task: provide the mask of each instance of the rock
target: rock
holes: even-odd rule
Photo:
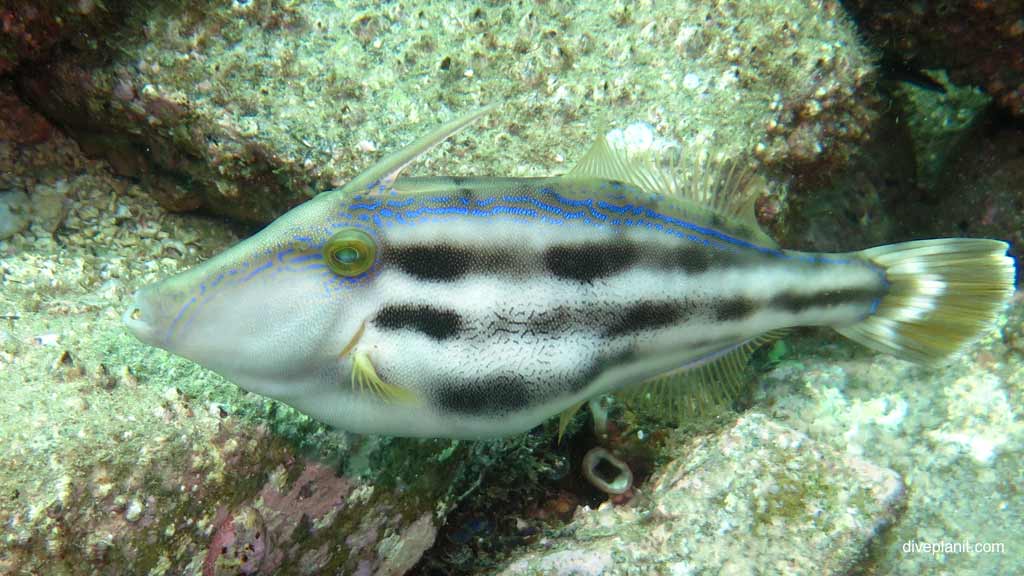
[[[923,209],[908,213],[905,218],[924,234],[940,236],[964,236],[996,238],[1010,242],[1012,254],[1020,260],[1024,253],[1024,188],[1020,185],[1024,178],[1024,124],[1008,122],[1000,114],[990,114],[983,117],[961,136],[940,173],[937,186],[922,198]]]
[[[32,217],[33,223],[39,226],[48,233],[52,235],[62,224],[69,211],[71,200],[68,196],[68,182],[64,180],[58,180],[52,185],[40,185],[36,187],[31,198],[32,204]]]
[[[467,448],[450,449],[449,442],[334,439],[335,450],[344,455],[341,466],[307,458],[281,434],[253,420],[210,412],[183,393],[166,394],[145,382],[119,384],[112,392],[83,377],[66,377],[56,383],[35,377],[36,384],[26,382],[35,355],[24,354],[5,367],[5,383],[19,388],[0,405],[4,442],[0,450],[0,489],[6,496],[0,503],[0,521],[4,526],[0,567],[4,573],[125,574],[163,573],[217,575],[297,573],[354,573],[359,567],[382,574],[403,574],[430,547],[442,516],[437,515],[466,484],[457,480]],[[63,400],[47,408],[30,399],[57,385]],[[361,451],[370,463],[349,455],[347,450]],[[310,426],[296,414],[295,426]],[[32,410],[18,410],[18,406],[33,404]],[[101,330],[103,338],[117,337]]]
[[[1024,574],[1024,556],[1012,552],[1011,545],[1019,531],[1017,519],[1024,515],[1024,493],[1017,489],[1024,452],[1024,419],[1020,399],[1024,390],[1024,355],[1019,350],[1020,336],[1024,331],[1024,304],[1019,297],[994,328],[960,354],[935,367],[920,366],[861,349],[821,333],[787,339],[792,352],[764,377],[754,405],[768,408],[779,421],[838,451],[900,471],[908,488],[905,513],[871,552],[874,573],[907,576],[926,574]],[[973,552],[963,548],[965,542],[985,549]],[[959,550],[941,548],[955,544]]]
[[[17,190],[0,191],[0,240],[5,240],[27,228],[29,223],[29,199],[25,193]]]
[[[111,32],[122,22],[128,10],[138,7],[138,3],[121,0],[79,0],[72,2],[64,0],[7,0],[0,8],[0,74],[7,73],[21,65],[35,63],[48,57],[60,44],[65,43],[80,51],[88,51],[96,46],[95,39]]]
[[[867,38],[877,47],[895,59],[920,68],[938,68],[946,70],[954,83],[982,86],[1006,109],[1018,116],[1024,116],[1024,14],[1020,0],[989,0],[982,2],[909,2],[895,3],[883,0],[847,0],[844,4],[853,14]]]
[[[862,561],[869,545],[899,517],[906,496],[903,483],[897,473],[841,453],[758,414],[748,414],[717,434],[686,441],[678,434],[666,450],[672,460],[657,471],[631,503],[616,508],[606,504],[596,510],[582,509],[567,527],[521,554],[500,573],[504,576],[536,574],[583,574],[606,575],[644,573],[685,574],[714,573],[782,573],[849,574]]]
[[[815,185],[806,188],[799,182],[792,187],[793,194],[779,225],[772,227],[773,237],[785,248],[814,251],[839,252],[858,250],[895,241],[906,237],[906,223],[900,217],[907,209],[907,200],[916,194],[914,149],[902,118],[888,112],[875,124],[870,141],[861,147],[859,154],[825,186]],[[767,202],[761,205],[763,210],[770,206]]]
[[[53,128],[45,118],[28,107],[14,94],[9,93],[6,86],[0,86],[0,141],[7,141],[24,145],[38,144],[49,138],[53,132]]]
[[[164,207],[176,211],[203,209],[247,221],[266,222],[321,190],[339,186],[380,157],[447,119],[489,102],[506,103],[477,128],[460,133],[453,144],[414,168],[424,173],[546,175],[567,170],[605,125],[635,120],[654,124],[660,135],[698,146],[714,142],[727,156],[754,155],[779,174],[820,178],[842,165],[867,134],[874,117],[873,64],[838,1],[760,0],[748,2],[610,3],[593,0],[576,5],[571,17],[558,2],[492,5],[392,2],[367,8],[345,3],[290,3],[270,9],[266,2],[204,2],[164,3],[133,11],[117,38],[97,37],[106,57],[68,52],[48,65],[17,77],[21,93],[90,152],[105,158],[119,171],[138,177]]]
[[[480,476],[483,465],[469,443],[371,438],[335,433],[284,407],[250,394],[195,366],[142,345],[124,331],[119,312],[128,293],[138,285],[222,250],[238,237],[201,219],[168,216],[139,190],[110,175],[105,166],[84,160],[60,135],[0,157],[0,176],[16,182],[0,199],[33,205],[31,231],[5,240],[0,248],[0,517],[0,573],[84,576],[115,574],[268,574],[401,573],[418,560],[459,498]],[[181,248],[170,254],[164,248],[173,237]]]

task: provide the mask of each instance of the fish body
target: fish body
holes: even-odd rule
[[[140,339],[198,362],[251,391],[276,398],[324,422],[355,432],[408,436],[478,438],[519,433],[599,395],[675,378],[671,386],[687,386],[686,374],[729,375],[718,367],[743,361],[739,356],[766,334],[792,326],[828,326],[876,348],[922,362],[946,355],[987,325],[1012,292],[1014,271],[1004,243],[990,240],[937,240],[883,247],[851,254],[816,254],[782,250],[761,233],[748,215],[753,181],[745,172],[716,170],[718,177],[685,187],[676,175],[601,140],[573,172],[553,178],[398,178],[400,168],[458,128],[451,123],[388,158],[341,190],[324,193],[286,214],[252,238],[189,271],[138,291],[124,321]],[[710,201],[703,184],[719,190]]]

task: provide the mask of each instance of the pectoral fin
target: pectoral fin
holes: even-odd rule
[[[400,386],[388,383],[381,379],[377,373],[368,355],[363,352],[358,352],[353,355],[353,364],[351,382],[353,391],[363,394],[367,394],[387,403],[415,403],[419,401],[416,394]]]

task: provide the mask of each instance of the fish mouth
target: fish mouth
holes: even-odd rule
[[[161,340],[158,315],[150,300],[145,297],[147,290],[143,288],[135,291],[129,305],[122,316],[123,323],[136,338],[145,343],[152,345],[159,345]]]

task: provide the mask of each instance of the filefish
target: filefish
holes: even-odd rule
[[[1014,291],[1015,266],[1004,241],[958,238],[912,241],[836,255],[781,250],[755,223],[753,202],[763,185],[742,162],[673,162],[601,136],[573,170],[556,177],[399,177],[406,165],[489,111],[489,107],[451,121],[383,159],[340,189],[326,191],[283,215],[257,234],[191,269],[136,291],[123,319],[137,338],[203,365],[245,389],[278,400],[335,427],[360,433],[469,439],[519,434],[560,413],[564,419],[587,400],[611,393],[652,395],[673,406],[689,393],[734,385],[753,347],[793,326],[824,326],[871,348],[916,362],[937,363],[989,328]]]

